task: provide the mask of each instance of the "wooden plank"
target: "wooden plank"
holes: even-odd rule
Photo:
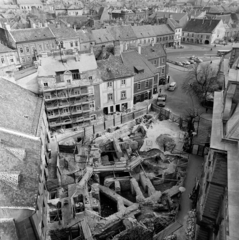
[[[81,222],[81,225],[85,239],[88,240],[94,240],[92,236],[92,234],[88,224],[85,219]]]

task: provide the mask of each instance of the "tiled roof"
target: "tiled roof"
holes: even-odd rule
[[[193,19],[189,21],[188,21],[186,25],[183,29],[184,32],[202,33],[212,33],[212,31],[216,28],[220,21],[221,20],[216,20],[198,19]]]
[[[3,114],[0,114],[0,127],[17,131],[27,134],[36,135],[37,130],[39,122],[40,114],[40,110],[42,106],[42,99],[37,97],[36,95],[21,87],[16,84],[4,79],[0,79],[0,108]]]
[[[52,33],[48,27],[44,28],[39,28],[23,29],[11,30],[10,33],[11,33],[13,37],[16,42],[24,42],[33,41],[40,40],[38,41],[49,39],[55,39],[54,35]]]
[[[133,51],[127,51],[122,53],[122,57],[123,63],[133,71],[136,73],[135,74],[135,81],[146,79],[154,76],[154,74],[152,66],[145,63],[148,60],[141,55],[137,53],[139,52]],[[141,73],[139,73],[135,72],[135,69],[135,68],[140,69],[138,68],[145,70]]]
[[[89,32],[85,30],[79,30],[77,31],[76,32],[76,33],[80,40],[81,43],[82,41],[82,43],[94,41],[92,33]]]
[[[137,38],[133,30],[132,26],[111,26],[107,27],[107,28],[111,34],[114,38],[116,40],[136,40]]]
[[[174,34],[174,31],[166,24],[161,24],[159,25],[153,25],[152,27],[156,35],[157,36],[170,34]]]
[[[167,21],[168,25],[174,30],[177,28],[181,28],[181,27],[177,21],[171,18],[168,18]]]
[[[57,39],[67,39],[78,38],[78,37],[75,30],[74,29],[69,27],[61,26],[58,27],[58,26],[54,24],[50,24],[52,25],[49,25],[49,27],[52,32],[56,38]]]
[[[34,156],[28,152],[27,153],[25,159],[20,159],[16,157],[11,152],[6,149],[6,147],[10,147],[6,144],[1,142],[0,147],[0,156],[1,154],[0,163],[0,169],[3,169],[4,171],[11,172],[17,171],[20,173],[17,187],[13,187],[10,181],[4,181],[0,178],[0,207],[31,207],[35,209],[36,197],[38,190],[38,176],[40,160],[40,151],[35,152]]]
[[[156,35],[153,29],[152,25],[144,25],[140,26],[132,26],[132,28],[137,38],[144,38],[151,37],[155,37]]]
[[[134,72],[128,68],[124,65],[120,56],[115,56],[111,55],[107,60],[103,60],[97,61],[98,68],[100,71],[101,77],[103,81],[105,81],[120,78],[128,77],[134,75]]]
[[[2,239],[11,240],[16,240],[18,239],[15,223],[13,219],[1,219],[0,217],[0,235]]]
[[[94,39],[96,44],[98,44],[110,42],[114,41],[114,37],[111,35],[110,31],[107,30],[109,29],[95,29],[97,30],[92,30],[92,34],[93,38]]]
[[[166,55],[166,53],[164,49],[161,44],[156,44],[153,46],[142,46],[141,49],[141,54],[147,58],[148,59],[152,59],[161,57],[165,57]]]
[[[72,27],[75,26],[79,29],[81,27],[88,21],[88,16],[84,15],[80,16],[59,16],[58,19],[63,21],[71,25]]]
[[[15,51],[16,50],[11,49],[4,45],[0,43],[0,53],[3,53]]]
[[[150,17],[150,18],[154,18],[156,16],[158,18],[165,18],[163,17],[169,18],[171,15],[173,19],[177,21],[181,20],[186,14],[187,16],[187,13],[180,13],[164,12],[157,12],[153,13]]]
[[[222,153],[215,153],[215,161],[214,171],[211,180],[211,182],[225,186],[227,185],[227,155]]]

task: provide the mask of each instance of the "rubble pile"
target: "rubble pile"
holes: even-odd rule
[[[185,232],[186,235],[188,240],[190,240],[194,239],[195,233],[196,216],[196,209],[192,210],[188,212],[187,224]]]
[[[61,200],[52,199],[48,200],[55,204],[60,200],[61,215],[62,219],[70,226],[77,222],[81,222],[83,234],[86,239],[106,240],[110,239],[119,240],[152,240],[154,235],[164,230],[167,226],[173,222],[178,210],[181,195],[179,189],[183,182],[186,172],[187,160],[182,157],[171,153],[176,146],[175,138],[166,133],[158,133],[154,139],[148,138],[149,131],[153,131],[154,126],[159,127],[155,120],[151,115],[147,114],[134,122],[112,129],[105,133],[92,138],[89,145],[77,145],[77,151],[74,149],[67,153],[64,147],[64,155],[59,155],[58,163],[61,179],[60,184],[67,186],[63,195],[59,190],[56,196],[61,196]],[[54,228],[63,228],[56,221]],[[165,240],[175,239],[173,235]],[[68,142],[73,144],[70,138]]]

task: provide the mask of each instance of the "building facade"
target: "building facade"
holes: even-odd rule
[[[186,25],[183,29],[182,38],[182,42],[194,43],[203,44],[212,44],[216,41],[214,40],[219,40],[224,39],[226,30],[222,20],[217,20],[197,19],[191,19]]]
[[[7,72],[13,72],[19,69],[20,65],[18,56],[16,50],[13,50],[1,44],[0,45],[0,76],[4,76],[6,73]]]
[[[39,86],[44,97],[49,125],[49,129],[69,128],[86,125],[90,124],[91,120],[96,120],[97,116],[101,111],[100,95],[99,86],[101,82],[96,63],[93,53],[88,54],[74,55],[65,56],[65,57],[60,56],[53,58],[45,58],[41,59],[41,66],[38,67],[38,78]]]
[[[239,164],[238,160],[239,156],[238,145],[239,137],[238,130],[239,120],[238,122],[239,110],[238,97],[239,81],[238,74],[239,48],[238,44],[233,46],[229,67],[228,80],[225,84],[225,90],[214,93],[214,101],[210,147],[209,153],[204,164],[204,174],[202,178],[202,183],[200,197],[198,204],[198,222],[199,226],[196,234],[198,239],[204,235],[204,239],[226,239],[226,240],[238,238],[238,234],[239,214],[238,210],[239,206],[238,196],[239,192],[238,185],[238,174]]]
[[[39,54],[50,52],[55,50],[56,48],[56,44],[55,37],[47,26],[46,28],[30,29],[19,29],[15,30],[5,31],[6,37],[3,38],[6,42],[5,44],[10,47],[17,50],[18,56],[19,56],[20,64],[23,66],[28,66],[33,64],[33,62],[37,60]]]
[[[170,47],[174,46],[174,31],[166,24],[161,24],[159,25],[154,25],[152,26],[154,31],[156,35],[156,43],[160,43],[161,44],[165,47]]]
[[[103,60],[97,61],[98,66],[101,76],[103,82],[100,86],[101,98],[101,108],[103,109],[103,113],[107,115],[112,113],[125,111],[128,109],[133,109],[133,91],[134,77],[134,73],[124,65],[120,56],[111,56],[107,60]]]

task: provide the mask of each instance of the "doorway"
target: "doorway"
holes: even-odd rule
[[[108,115],[108,107],[106,107],[103,109],[103,113],[106,115]]]
[[[205,40],[205,44],[209,44],[209,40]]]
[[[117,104],[116,107],[116,112],[120,112],[120,104]]]

